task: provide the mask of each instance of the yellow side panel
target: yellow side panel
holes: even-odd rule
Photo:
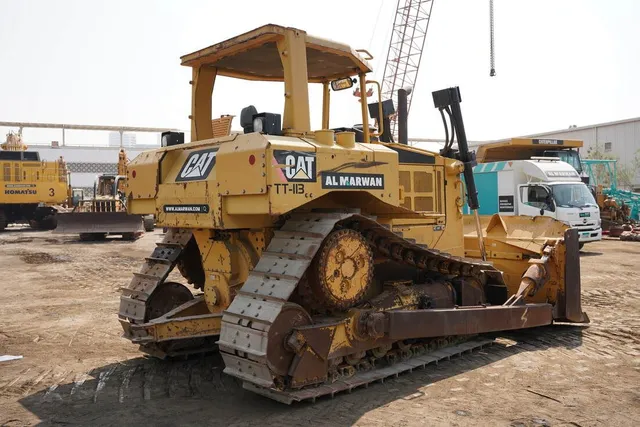
[[[271,203],[271,213],[275,215],[286,213],[312,202],[325,195],[343,193],[347,201],[358,207],[356,197],[350,200],[347,195],[351,193],[359,195],[368,194],[388,205],[399,206],[397,159],[397,153],[381,145],[375,144],[356,144],[352,149],[336,145],[329,146],[317,144],[309,138],[300,143],[291,138],[284,140],[271,139],[271,148],[267,155],[270,160],[271,167],[268,171],[269,183],[269,195]]]
[[[158,190],[159,174],[159,165],[165,151],[160,150],[155,150],[153,151],[145,151],[134,158],[128,165],[127,169],[126,192],[129,198],[128,207],[131,213],[148,214],[155,213],[152,211],[148,211],[148,207],[143,209],[143,206],[149,206],[149,204],[138,203],[138,199],[155,199]]]
[[[157,199],[156,212],[158,225],[170,227],[193,228],[214,228],[221,223],[220,203],[216,195],[215,183],[208,181],[191,182],[187,185],[176,183],[162,184],[159,189]],[[194,207],[199,209],[189,211],[184,208]]]
[[[464,244],[461,233],[454,226],[447,228],[441,225],[403,225],[397,224],[392,227],[394,232],[402,232],[403,237],[409,239],[415,239],[417,244],[426,244],[428,247],[437,249],[455,256],[464,256]],[[394,224],[398,222],[394,220]]]
[[[52,204],[63,204],[67,197],[67,179],[66,172],[58,162],[14,162],[6,161],[0,163],[0,203],[15,204],[35,204],[39,203]]]
[[[237,215],[252,215],[269,212],[269,199],[267,194],[260,195],[245,195],[227,196],[223,197],[223,207],[225,214],[232,216]]]
[[[134,199],[134,203],[129,202],[128,206],[127,206],[129,214],[133,214],[146,215],[155,214],[156,210],[156,199]]]
[[[424,165],[400,164],[399,179],[399,186],[403,192],[402,206],[408,209],[428,214],[440,214],[444,216],[445,212],[445,195],[443,189],[444,166]]]
[[[269,142],[262,134],[248,134],[243,136],[236,141],[223,144],[217,153],[216,178],[219,184],[219,191],[223,197],[235,195],[246,195],[251,194],[262,195],[267,193],[267,170],[266,149]],[[269,209],[256,211],[256,213],[267,213]]]
[[[270,212],[275,215],[289,212],[311,201],[320,195],[317,186],[318,174],[323,166],[319,166],[320,162],[318,153],[316,153],[316,145],[302,139],[283,137],[270,137],[271,148],[267,153],[267,162],[269,167],[267,171],[270,203]]]

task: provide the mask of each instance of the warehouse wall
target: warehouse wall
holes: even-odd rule
[[[640,118],[633,119],[557,131],[543,133],[527,136],[530,137],[539,137],[559,139],[575,139],[584,141],[584,146],[580,153],[582,156],[586,156],[589,149],[596,146],[596,142],[602,151],[606,154],[618,159],[621,164],[631,165],[633,159],[640,148]],[[634,181],[634,187],[640,187],[640,169],[636,174]],[[610,151],[605,150],[610,147]]]
[[[75,188],[82,188],[88,191],[93,191],[94,182],[97,174],[104,173],[109,173],[113,174],[117,173],[117,167],[119,147],[90,147],[68,146],[55,148],[49,146],[29,145],[29,151],[39,151],[41,160],[51,161],[55,161],[61,156],[63,157],[71,174],[71,185]],[[146,149],[152,149],[157,147],[149,147],[147,148],[126,148],[127,155],[130,161]]]

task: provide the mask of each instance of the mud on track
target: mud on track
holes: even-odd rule
[[[232,378],[222,374],[222,362],[218,354],[171,362],[142,358],[131,343],[122,339],[116,315],[119,295],[118,288],[126,284],[159,237],[159,231],[132,243],[110,238],[107,242],[78,243],[75,238],[17,228],[0,234],[0,354],[24,355],[22,360],[0,363],[0,425],[60,424],[81,425],[304,425],[423,425],[588,426],[637,425],[640,421],[640,268],[638,264],[640,243],[609,240],[587,245],[581,255],[583,306],[593,321],[589,327],[560,325],[501,335],[494,346],[422,370],[329,399],[289,407],[247,392]]]

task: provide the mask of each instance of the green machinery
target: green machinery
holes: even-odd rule
[[[631,191],[623,190],[617,188],[617,160],[609,159],[582,159],[583,168],[590,178],[590,183],[596,190],[596,198],[603,214],[603,220],[607,213],[604,211],[610,208],[615,204],[622,208],[626,207],[628,219],[636,221],[640,221],[640,194]]]

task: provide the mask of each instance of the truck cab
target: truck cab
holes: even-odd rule
[[[513,138],[511,139],[485,143],[475,146],[476,150],[476,156],[478,163],[486,163],[510,160],[526,160],[537,157],[557,158],[569,164],[577,171],[583,182],[589,185],[589,175],[583,170],[579,151],[583,146],[583,141],[579,140],[542,139],[532,138]]]
[[[571,165],[556,158],[542,157],[534,157],[529,160],[519,160],[478,164],[474,169],[474,174],[478,187],[483,189],[479,194],[480,202],[479,214],[484,215],[498,214],[505,215],[545,216],[551,217],[577,229],[579,233],[579,241],[581,246],[588,242],[601,240],[602,235],[600,211],[591,191],[581,179],[580,175]]]
[[[600,213],[598,206],[589,188],[579,180],[567,180],[565,176],[560,181],[548,181],[530,182],[526,184],[518,185],[518,214],[531,216],[540,215],[553,217],[579,230],[579,240],[581,244],[601,240],[602,235]]]

